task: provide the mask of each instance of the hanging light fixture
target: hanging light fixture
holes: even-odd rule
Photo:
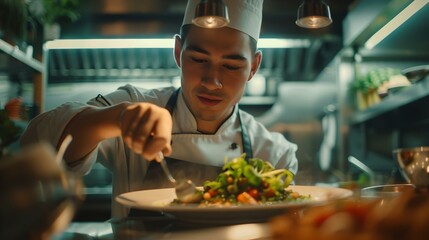
[[[302,4],[298,7],[298,13],[296,23],[299,26],[305,28],[320,28],[325,27],[331,24],[332,22],[329,6],[321,0],[303,0]]]
[[[228,25],[229,21],[228,11],[227,7],[223,1],[224,0],[201,0],[199,4],[196,6],[194,19],[192,21],[195,25],[206,28],[219,28]]]

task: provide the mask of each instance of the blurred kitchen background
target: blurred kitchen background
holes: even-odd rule
[[[429,145],[429,49],[429,34],[426,26],[429,19],[429,0],[324,0],[330,7],[333,24],[322,29],[304,29],[295,24],[300,0],[266,0],[259,47],[263,53],[263,59],[259,73],[248,85],[240,107],[253,114],[270,129],[282,133],[289,140],[298,144],[299,171],[295,182],[300,185],[315,184],[337,184],[352,181],[359,184],[398,182],[403,181],[392,158],[392,150],[397,148]],[[179,30],[187,0],[119,0],[65,1],[65,9],[59,4],[45,7],[64,15],[54,16],[34,14],[44,8],[41,0],[17,1],[16,6],[5,12],[5,6],[12,6],[14,1],[0,0],[0,107],[7,109],[17,123],[22,127],[38,113],[52,109],[66,101],[85,101],[98,95],[107,93],[126,83],[149,88],[172,85],[177,86],[180,81],[179,71],[174,62],[172,50],[172,38]],[[85,179],[88,197],[82,211],[81,219],[110,216],[110,175],[100,164]],[[348,159],[356,159],[367,165],[371,171],[364,169]],[[11,111],[17,104],[20,108],[12,114]],[[20,10],[20,3],[26,7],[26,11]],[[94,44],[91,39],[99,39]]]

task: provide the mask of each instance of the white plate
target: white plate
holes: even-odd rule
[[[288,188],[302,195],[310,195],[312,199],[299,202],[286,202],[267,205],[252,205],[225,207],[199,207],[196,205],[169,205],[176,197],[174,188],[170,188],[146,190],[125,193],[116,197],[116,201],[127,207],[146,210],[158,211],[172,215],[181,220],[199,222],[239,223],[258,222],[265,221],[274,216],[284,213],[288,211],[300,209],[307,206],[317,205],[322,204],[330,200],[346,198],[352,196],[352,191],[345,189],[329,187],[309,186],[291,186]]]

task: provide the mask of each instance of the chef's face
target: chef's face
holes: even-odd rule
[[[176,61],[182,72],[182,80],[181,84],[185,101],[191,111],[198,121],[213,122],[218,122],[217,128],[230,115],[233,109],[234,105],[238,103],[243,94],[247,82],[253,77],[259,66],[261,59],[261,53],[252,49],[249,36],[239,31],[230,28],[208,29],[193,26],[190,27],[183,42],[177,35],[175,46],[175,55]]]

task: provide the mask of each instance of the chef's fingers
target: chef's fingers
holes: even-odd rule
[[[146,159],[150,160],[154,160],[160,151],[166,156],[170,155],[172,151],[171,144],[172,120],[170,114],[167,112],[164,117],[160,118],[156,121],[153,129],[152,130],[152,135],[154,136],[146,140],[143,151],[143,155]]]
[[[150,107],[146,109],[144,109],[144,110],[139,117],[140,118],[135,120],[136,124],[137,123],[133,129],[132,133],[132,141],[131,146],[133,150],[137,153],[141,154],[145,151],[144,147],[147,141],[152,137],[151,134],[153,128],[157,118],[158,117],[156,111]]]
[[[147,103],[137,103],[139,104],[134,104],[125,108],[121,114],[120,121],[122,136],[127,146],[135,152],[139,154],[143,152],[145,143],[147,139],[151,137],[150,134],[157,116],[160,114],[156,112],[156,109],[163,109],[155,105]]]
[[[161,159],[157,158],[158,156],[160,152],[161,152],[166,155],[172,154],[171,153],[171,148],[170,141],[165,138],[154,137],[147,141],[142,154],[143,157],[148,160],[155,160],[159,161]]]
[[[163,155],[168,156],[170,155],[172,151],[171,146],[172,135],[173,123],[172,117],[169,111],[163,108],[164,112],[164,116],[158,120],[158,121],[154,129],[153,128],[154,138],[156,139],[158,138],[165,139],[165,142],[162,143],[164,147],[161,149],[163,153]]]
[[[125,108],[122,112],[120,118],[120,124],[122,136],[125,143],[131,148],[132,146],[132,139],[134,130],[139,123],[136,119],[140,119],[139,115],[141,115],[141,109],[136,105],[130,105]]]
[[[169,112],[165,109],[155,105],[146,103],[140,103],[128,107],[124,110],[120,118],[122,134],[124,141],[128,147],[148,160],[152,160],[157,152],[164,151],[166,155],[171,154],[171,148],[170,144],[171,140],[172,124],[172,120]]]

